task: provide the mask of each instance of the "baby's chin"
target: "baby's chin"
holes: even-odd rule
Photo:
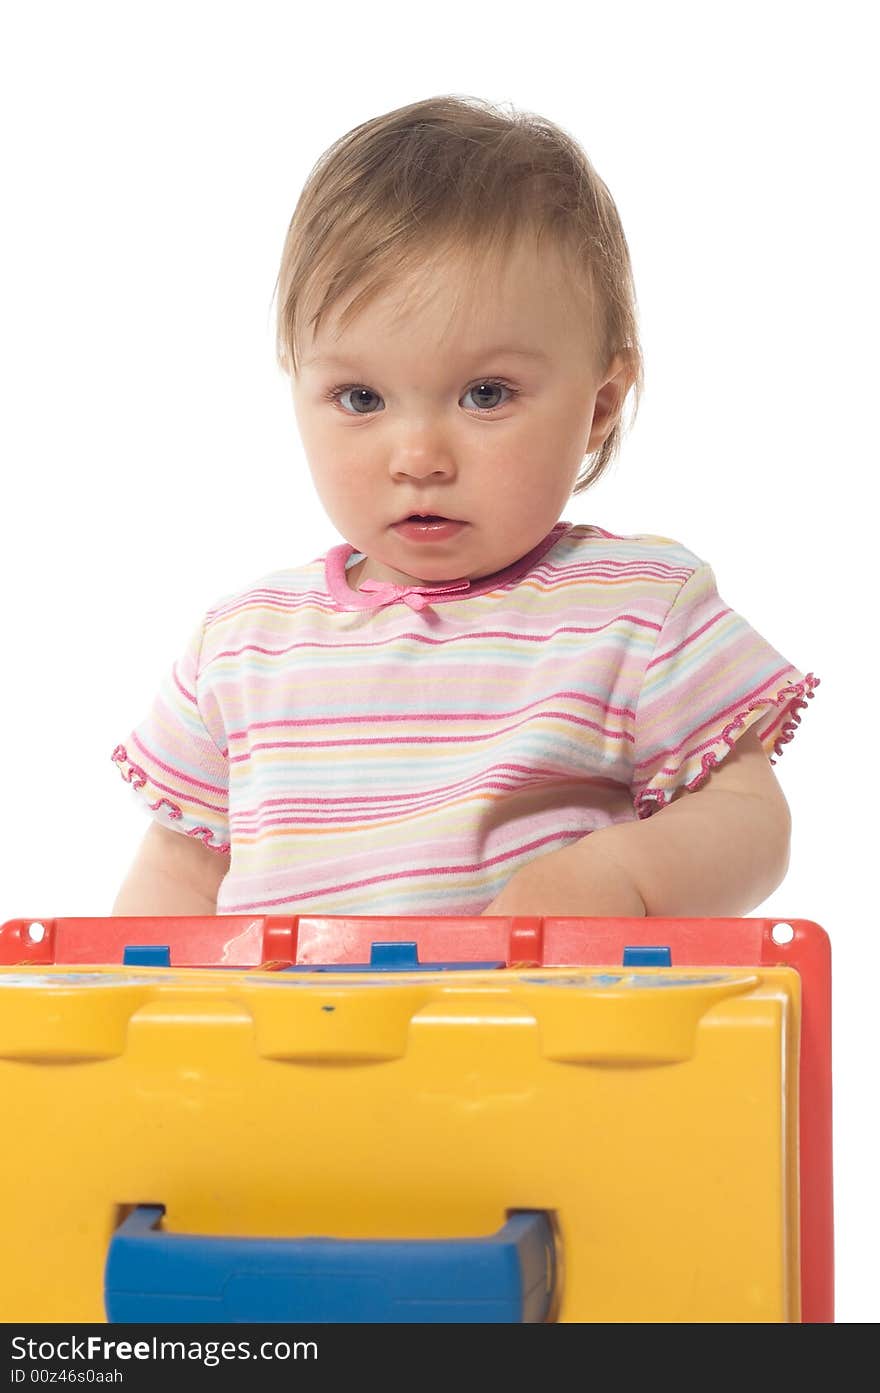
[[[480,559],[461,554],[460,548],[449,542],[418,541],[409,543],[402,538],[403,545],[394,548],[394,552],[379,545],[372,551],[365,551],[364,557],[347,571],[350,586],[357,588],[363,581],[372,580],[403,586],[412,585],[426,586],[444,585],[461,580],[471,580],[492,572],[493,567],[486,562],[480,565]],[[403,569],[400,564],[402,550],[413,553],[412,569]],[[359,551],[366,550],[350,542]],[[424,551],[424,565],[414,564],[422,561]]]
[[[392,536],[383,534],[374,539],[376,544],[372,551],[351,542],[356,550],[365,552],[365,558],[347,571],[349,583],[354,590],[367,580],[403,586],[447,586],[459,581],[476,582],[504,571],[533,549],[545,535],[520,537],[520,544],[500,548],[470,523],[463,523],[456,532],[434,539],[431,535],[401,534],[397,523],[387,530]],[[411,567],[404,569],[405,562],[411,562]]]

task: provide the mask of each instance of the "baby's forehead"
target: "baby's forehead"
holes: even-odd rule
[[[527,348],[533,339],[575,330],[583,335],[585,315],[592,303],[592,294],[579,295],[576,279],[558,251],[543,252],[528,243],[516,247],[508,256],[484,253],[477,255],[458,254],[412,263],[396,276],[390,276],[364,296],[364,285],[356,286],[322,315],[316,335],[312,327],[306,336],[304,352],[306,359],[341,351],[352,339],[362,340],[363,336],[403,337],[424,333],[430,342],[442,345],[460,341],[477,344],[507,343]]]
[[[523,237],[508,247],[498,248],[492,247],[424,254],[404,265],[387,294],[404,308],[415,301],[428,302],[439,293],[451,294],[474,301],[484,300],[489,305],[517,298],[538,282],[543,293],[563,295],[571,287],[573,267],[570,255],[557,245],[546,242],[539,247],[531,237]]]

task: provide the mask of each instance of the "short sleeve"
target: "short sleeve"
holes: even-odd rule
[[[183,833],[198,838],[217,852],[229,852],[228,757],[215,703],[200,701],[198,671],[204,629],[201,624],[191,637],[185,651],[166,676],[146,717],[111,754],[124,779],[136,790],[156,819]]]
[[[720,598],[712,569],[702,562],[681,586],[664,620],[645,673],[637,704],[632,794],[637,816],[644,819],[682,793],[700,787],[746,731],[754,727],[771,762],[791,740],[819,679],[794,667]]]

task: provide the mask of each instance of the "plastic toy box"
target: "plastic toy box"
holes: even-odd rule
[[[4,1259],[0,1273],[0,1315],[6,1321],[831,1321],[830,1011],[827,937],[816,924],[793,920],[791,943],[776,944],[773,920],[222,919],[17,920],[0,927],[0,1096],[6,1141],[2,1152]]]

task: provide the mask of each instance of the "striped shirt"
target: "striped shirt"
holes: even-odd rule
[[[362,557],[346,542],[306,565],[275,572],[210,608],[162,685],[148,714],[111,757],[156,818],[232,858],[218,895],[218,914],[278,913],[480,915],[520,865],[609,825],[648,816],[673,798],[700,786],[746,730],[754,726],[770,759],[791,739],[818,678],[800,673],[720,598],[711,568],[674,540],[648,535],[622,536],[562,520],[527,556],[491,576],[442,588],[377,584],[354,592],[345,572]]]

